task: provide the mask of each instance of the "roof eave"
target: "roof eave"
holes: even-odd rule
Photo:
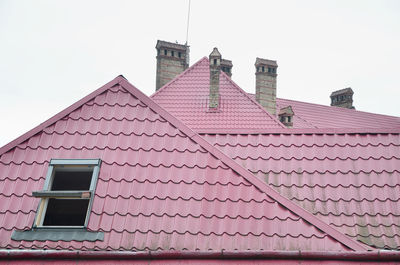
[[[54,259],[99,260],[145,260],[150,259],[155,260],[194,259],[209,259],[222,260],[226,259],[249,260],[259,259],[278,260],[319,260],[330,261],[334,260],[339,261],[364,261],[368,262],[375,261],[400,261],[400,251],[366,251],[346,252],[336,251],[332,252],[316,251],[228,251],[142,251],[138,252],[126,251],[77,251],[55,250],[0,250],[0,259],[16,260],[27,259],[33,260]]]

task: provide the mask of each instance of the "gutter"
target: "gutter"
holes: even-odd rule
[[[156,260],[195,259],[209,259],[222,260],[226,259],[245,260],[263,259],[268,260],[325,260],[348,261],[400,261],[400,251],[386,251],[384,250],[364,252],[336,252],[294,251],[243,251],[239,252],[229,251],[141,251],[137,252],[125,251],[68,251],[64,250],[60,251],[50,250],[0,250],[0,260],[8,259],[9,260],[24,260],[28,259],[32,260],[53,259],[94,260],[111,260],[115,259],[122,260]]]

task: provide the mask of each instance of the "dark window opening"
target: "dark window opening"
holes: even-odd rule
[[[259,67],[257,67],[257,72],[259,72]]]
[[[214,59],[213,64],[216,65],[217,63],[217,59]]]
[[[280,120],[283,124],[284,120],[284,116],[281,116],[280,119]]]
[[[266,67],[262,66],[262,72],[265,72],[265,68]]]
[[[43,223],[43,225],[48,226],[83,226],[85,223],[86,216],[89,203],[89,199],[56,199],[50,198],[48,202],[46,213]]]
[[[289,115],[287,118],[288,123],[292,122],[291,121],[291,117]]]
[[[181,58],[181,52],[178,52],[178,57]]]
[[[90,188],[91,181],[92,175],[92,171],[60,171],[56,169],[53,179],[53,183],[51,187],[51,190],[55,191],[66,190],[89,190]]]
[[[167,50],[164,50],[164,55],[167,55]]]
[[[174,57],[174,51],[171,51],[171,56]]]

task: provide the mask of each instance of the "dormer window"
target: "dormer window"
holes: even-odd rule
[[[34,226],[37,227],[87,227],[88,215],[96,184],[100,164],[100,160],[96,159],[82,160],[74,160],[52,159],[48,171],[45,184],[42,191],[33,192],[33,196],[41,198]]]
[[[45,241],[49,240],[58,241],[91,241],[104,240],[104,232],[98,231],[89,231],[86,229],[89,219],[101,162],[101,159],[51,159],[43,189],[44,190],[32,192],[33,197],[41,198],[39,204],[32,230],[14,230],[11,239],[18,241]]]

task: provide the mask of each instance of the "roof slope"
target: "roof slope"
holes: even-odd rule
[[[0,150],[0,248],[104,250],[218,250],[319,250],[324,251],[362,250],[366,248],[335,230],[277,193],[181,123],[122,78],[118,77],[111,82],[26,134]],[[13,229],[31,229],[39,199],[31,197],[32,191],[42,190],[48,164],[51,158],[101,158],[102,162],[93,205],[87,229],[106,233],[104,241],[89,242],[39,241],[14,241],[10,239]]]
[[[204,57],[180,75],[159,90],[151,96],[153,100],[192,129],[198,131],[212,129],[256,129],[283,128],[283,125],[273,117],[261,106],[253,100],[240,88],[222,71],[220,75],[220,106],[219,111],[215,112],[208,111],[209,84],[209,62],[208,58]]]
[[[300,133],[298,129],[297,133],[275,134],[229,135],[205,135],[206,139],[214,144],[241,165],[249,169],[252,173],[289,199],[349,236],[373,247],[400,250],[400,129],[385,133],[354,133],[323,131]]]
[[[400,117],[390,116],[359,111],[353,109],[349,109],[332,106],[328,106],[291,100],[285,99],[277,98],[277,110],[291,105],[294,112],[293,128],[400,128]]]

